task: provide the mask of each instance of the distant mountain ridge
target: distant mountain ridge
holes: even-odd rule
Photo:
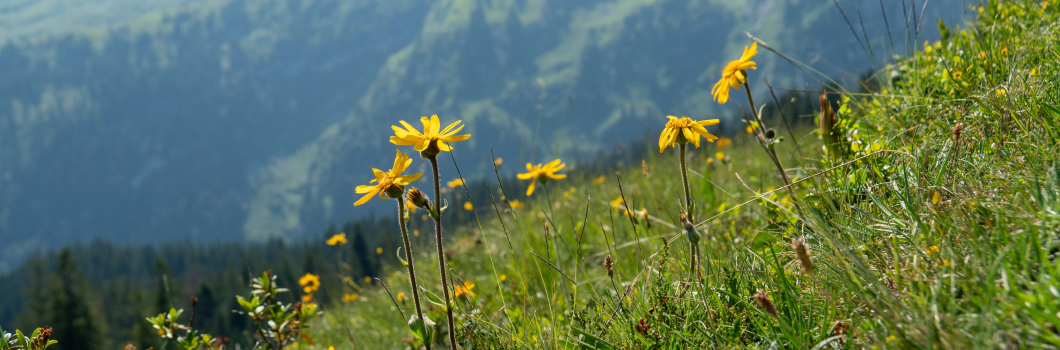
[[[444,121],[464,120],[473,139],[457,145],[456,157],[466,177],[486,171],[491,147],[514,170],[524,162],[591,153],[655,129],[663,115],[724,116],[739,110],[735,102],[719,107],[708,94],[722,66],[748,44],[744,30],[830,75],[872,67],[831,1],[712,1],[375,0],[339,1],[236,0],[199,3],[179,12],[151,12],[119,25],[26,41],[10,40],[0,51],[0,173],[0,271],[35,250],[96,237],[125,242],[151,242],[166,237],[200,240],[293,237],[322,230],[329,222],[393,209],[385,202],[353,210],[353,187],[370,179],[369,167],[387,167],[395,147],[386,142],[390,124],[437,112]],[[767,77],[774,86],[816,89],[821,87],[775,56],[760,49],[755,77]],[[856,5],[862,10],[876,55],[883,58],[886,40],[877,0],[839,1],[851,16]],[[905,32],[899,4],[887,3],[895,41]],[[931,18],[959,1],[933,1],[923,32],[935,32]],[[726,122],[722,128],[738,129],[738,122]],[[455,178],[453,168],[442,171]]]

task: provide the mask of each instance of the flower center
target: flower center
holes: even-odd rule
[[[667,122],[666,127],[669,128],[688,128],[692,126],[693,122],[689,117],[683,117],[679,119],[674,119]]]

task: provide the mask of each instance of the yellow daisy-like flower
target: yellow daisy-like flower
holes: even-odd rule
[[[454,135],[463,128],[460,120],[453,123],[444,129],[440,130],[440,122],[437,115],[433,115],[429,118],[425,117],[421,117],[421,122],[424,127],[422,133],[403,120],[399,121],[404,128],[396,126],[391,126],[395,133],[389,140],[396,145],[414,145],[415,150],[421,152],[433,147],[437,147],[437,151],[449,151],[452,149],[444,143],[450,143],[467,140],[471,135]]]
[[[382,254],[383,252],[383,251],[382,247],[377,247],[376,252],[378,254]]]
[[[397,301],[403,301],[407,299],[405,293],[401,292],[399,292],[396,297]]]
[[[345,233],[341,233],[333,236],[326,241],[326,244],[333,246],[338,245],[342,245],[346,243],[347,243],[347,241]]]
[[[390,170],[386,172],[373,168],[376,179],[369,182],[376,185],[360,186],[355,188],[357,194],[366,194],[353,205],[358,206],[367,202],[374,195],[379,194],[380,199],[386,199],[392,197],[399,197],[405,186],[421,177],[422,174],[401,175],[401,173],[409,167],[412,161],[408,155],[398,150],[396,156],[393,166]],[[393,195],[392,192],[399,192]]]
[[[303,288],[304,292],[308,294],[314,292],[319,289],[320,285],[319,276],[311,273],[307,273],[299,279],[299,284],[305,288]]]
[[[463,206],[465,210],[470,211],[474,209],[473,204],[470,202],[465,202]]]
[[[358,299],[358,295],[354,293],[352,294],[346,294],[342,297],[342,301],[344,302],[348,302],[355,301]]]
[[[527,162],[526,167],[529,172],[522,174],[517,174],[517,178],[523,180],[531,180],[531,182],[526,193],[527,196],[531,195],[535,188],[537,182],[544,184],[550,179],[558,180],[566,178],[567,174],[554,174],[558,171],[565,167],[565,165],[559,158],[550,163],[533,165]]]
[[[723,70],[722,78],[714,86],[712,91],[715,101],[723,104],[727,102],[729,95],[729,87],[739,90],[741,84],[746,83],[746,69],[756,69],[756,63],[750,60],[757,54],[757,43],[755,42],[749,47],[745,47],[742,56],[737,60],[729,62]]]
[[[513,209],[523,208],[524,204],[517,200],[511,200],[510,202],[509,200],[509,206]]]
[[[467,281],[465,281],[462,286],[458,285],[455,287],[454,298],[457,298],[464,295],[468,295],[475,298],[476,294],[470,290],[475,286],[475,284]]]
[[[702,136],[710,142],[714,142],[718,137],[711,134],[704,127],[720,123],[718,119],[696,121],[690,118],[686,117],[677,118],[672,116],[667,116],[669,120],[660,136],[659,145],[661,154],[666,147],[672,146],[676,143],[684,143],[691,142],[698,148],[700,144],[700,136]]]
[[[311,294],[306,294],[301,297],[301,301],[302,299],[303,303],[307,303],[311,301],[313,297],[313,295]]]
[[[462,186],[464,183],[465,182],[461,179],[454,179],[456,180],[448,181],[447,184],[448,186],[453,188]]]

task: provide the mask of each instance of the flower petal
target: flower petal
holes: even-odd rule
[[[532,194],[535,188],[536,180],[536,179],[532,180],[531,179],[531,184],[530,184],[526,193],[527,196],[533,195]]]
[[[429,132],[429,136],[434,137],[438,135],[440,127],[440,121],[437,115],[435,114],[436,115],[432,115],[430,120],[431,124],[430,130]]]
[[[379,192],[377,188],[375,191],[372,191],[368,193],[357,201],[354,205],[354,206],[358,206],[365,203],[372,198],[372,196]]]
[[[362,186],[358,186],[355,188],[355,192],[359,194],[367,193],[378,190],[377,186],[368,186],[360,185]]]
[[[698,134],[694,133],[690,128],[682,128],[681,131],[683,135],[686,139],[687,140],[692,143],[698,148],[699,146],[699,139]]]
[[[403,120],[400,120],[399,123],[406,128],[409,133],[418,136],[423,136],[418,130],[408,123]]]
[[[521,174],[517,174],[517,178],[521,180],[526,180],[534,178],[537,174],[535,172],[531,171],[532,172]]]
[[[396,177],[394,182],[401,185],[407,185],[414,181],[418,180],[424,174],[421,173],[417,174],[412,174],[400,176]]]
[[[390,142],[396,145],[405,146],[412,145],[416,144],[418,140],[416,141],[412,141],[406,140],[397,136],[391,136],[390,138]]]
[[[451,124],[441,131],[440,130],[440,134],[443,134],[451,133],[450,134],[458,132],[461,128],[462,129],[464,125],[459,125],[462,122],[462,120],[459,120]],[[450,131],[452,129],[458,125],[459,127],[454,130],[450,133]]]
[[[442,140],[449,143],[463,141],[469,139],[471,135],[467,134],[464,135],[446,136],[439,138]]]
[[[564,179],[567,177],[567,174],[552,174],[548,176],[549,178],[557,180]]]
[[[430,140],[429,138],[426,138],[422,139],[414,145],[414,150],[422,152],[422,151],[426,150],[429,144]]]

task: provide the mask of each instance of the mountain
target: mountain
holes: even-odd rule
[[[583,156],[606,150],[619,141],[653,134],[666,114],[728,118],[717,131],[740,129],[738,98],[723,107],[713,102],[709,92],[723,65],[750,43],[744,31],[830,76],[858,76],[874,67],[866,64],[866,40],[880,62],[892,53],[878,0],[840,0],[846,20],[831,1],[779,0],[633,0],[555,1],[533,0],[283,0],[167,1],[133,6],[127,1],[97,1],[121,10],[91,12],[100,5],[59,11],[56,2],[7,1],[0,4],[0,28],[23,28],[0,37],[0,243],[0,273],[34,251],[99,237],[118,242],[153,242],[176,239],[221,240],[291,238],[322,230],[329,222],[394,210],[383,200],[355,209],[353,188],[371,179],[370,167],[387,168],[395,147],[387,142],[389,127],[401,119],[415,124],[418,116],[437,114],[446,122],[462,119],[473,139],[456,145],[460,169],[466,177],[482,174],[490,167],[490,146],[511,173],[522,163]],[[761,47],[752,85],[764,89],[763,76],[779,87],[818,90],[822,85]],[[918,36],[937,33],[934,22],[943,14],[952,22],[961,16],[957,0],[932,1]],[[898,52],[907,41],[902,4],[888,0],[888,21]],[[441,158],[445,177],[456,178],[451,159]],[[867,35],[855,38],[847,21],[860,32],[859,8]],[[413,169],[424,169],[425,162],[417,159]]]

